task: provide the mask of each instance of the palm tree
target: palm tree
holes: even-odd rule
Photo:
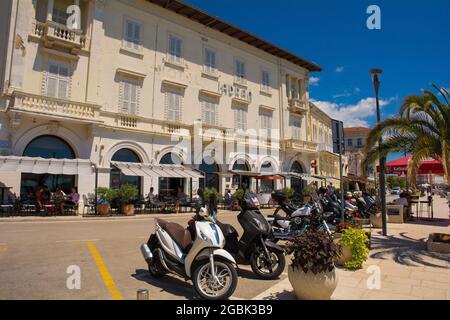
[[[399,115],[385,120],[376,125],[369,135],[367,141],[365,149],[366,158],[363,163],[364,170],[377,159],[382,156],[386,157],[389,152],[399,152],[410,153],[412,156],[408,168],[408,174],[411,178],[412,185],[414,185],[416,174],[421,162],[429,158],[441,160],[444,168],[446,181],[450,184],[450,108],[449,102],[450,98],[449,92],[445,89],[432,84],[438,93],[437,95],[428,90],[423,90],[423,94],[410,96],[406,97],[401,107]],[[379,139],[383,136],[383,142],[378,146]]]

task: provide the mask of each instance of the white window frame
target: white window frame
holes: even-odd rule
[[[247,75],[247,68],[245,60],[244,60],[240,58],[235,58],[234,61],[233,69],[234,69],[235,82],[239,84],[245,85],[247,81],[246,79]],[[240,69],[238,66],[240,63],[241,67],[242,70],[237,70]]]
[[[207,46],[206,45],[203,49],[203,71],[208,74],[216,75],[218,73],[217,60],[218,62],[217,55],[217,50],[211,47]],[[214,64],[212,65],[208,65],[207,56],[207,51],[209,51],[213,53],[214,55]]]
[[[49,61],[47,65],[44,94],[47,96],[59,99],[69,99],[71,92],[71,71],[70,66],[66,63],[59,62],[55,61]],[[50,94],[49,81],[54,79],[55,83],[54,94]],[[60,92],[61,87],[60,84],[65,82],[66,84],[65,95],[61,95]],[[50,72],[51,66],[56,66],[58,70],[57,73]],[[61,68],[67,69],[67,76],[61,75]]]
[[[270,93],[271,85],[271,75],[269,71],[265,69],[262,69],[261,72],[261,91],[265,92],[266,93]],[[267,76],[267,83],[265,80],[265,73]]]
[[[181,65],[184,61],[184,41],[183,37],[175,33],[171,32],[170,32],[167,37],[167,58],[169,62]],[[180,56],[176,56],[177,52],[171,52],[171,44],[172,38],[176,39],[180,42],[179,55]]]
[[[216,98],[210,97],[202,97],[201,100],[202,117],[202,121],[206,124],[216,126],[218,125],[218,117],[219,119],[218,110],[218,101]]]
[[[135,20],[128,17],[124,17],[123,34],[122,48],[128,50],[138,52],[142,52],[143,48],[142,44],[144,37],[144,30],[143,23]],[[132,34],[131,38],[128,37],[129,25],[133,26]],[[139,36],[140,37],[136,38],[136,28],[139,27]]]
[[[246,131],[247,129],[247,117],[248,111],[246,107],[235,105],[234,108],[234,114],[235,130],[239,130]]]
[[[140,85],[139,81],[134,79],[124,77],[120,79],[119,90],[119,113],[134,115],[139,115],[139,106],[141,85]]]
[[[298,118],[294,117],[293,119],[292,117],[292,138],[294,139],[301,140],[301,129],[302,125],[301,122],[302,122],[300,118]],[[295,124],[299,123],[298,124],[298,125]]]
[[[170,121],[177,122],[181,122],[182,120],[183,93],[179,90],[172,88],[166,88],[165,91],[165,111],[164,109],[165,116],[165,120]],[[178,105],[171,105],[171,101],[178,101]],[[172,98],[177,100],[171,100]]]
[[[270,131],[273,127],[273,112],[268,110],[261,110],[260,113],[260,129]]]

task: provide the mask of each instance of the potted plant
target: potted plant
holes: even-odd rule
[[[302,191],[303,198],[303,202],[309,202],[311,199],[311,194],[315,191],[313,187],[309,186],[306,186]]]
[[[127,215],[127,216],[134,215],[134,203],[138,196],[138,189],[136,186],[129,184],[124,184],[119,188],[118,192],[118,196],[121,206],[121,210],[122,214]]]
[[[205,188],[204,193],[204,200],[210,207],[213,211],[217,211],[217,204],[220,193],[214,188]]]
[[[340,257],[338,260],[338,264],[342,265],[346,268],[352,270],[360,269],[368,257],[369,250],[367,246],[369,239],[365,231],[364,230],[352,227],[348,227],[343,230],[341,236],[339,240],[340,252],[341,252]]]
[[[115,189],[108,188],[104,187],[98,187],[97,190],[97,201],[96,205],[97,209],[97,213],[101,215],[108,215],[110,212],[111,207],[110,206],[113,199],[117,197],[117,193]]]
[[[288,199],[290,199],[294,196],[295,192],[296,191],[292,188],[290,188],[286,187],[281,190],[286,194]]]
[[[287,244],[286,252],[293,255],[288,271],[288,277],[298,299],[309,300],[326,300],[330,299],[337,285],[337,276],[334,263],[339,254],[338,246],[333,242],[333,238],[326,231],[320,230],[308,229],[305,233],[295,238]]]

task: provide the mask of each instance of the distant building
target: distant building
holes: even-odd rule
[[[367,138],[371,130],[370,128],[362,127],[349,127],[344,129],[345,153],[346,160],[344,164],[344,172],[349,183],[348,189],[356,189],[355,183],[363,184],[367,180],[370,182],[375,180],[373,168],[369,168],[368,172],[369,174],[367,178],[364,174],[361,165],[365,156],[363,150],[366,144]]]

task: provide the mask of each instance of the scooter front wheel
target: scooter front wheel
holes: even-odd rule
[[[223,300],[229,298],[234,292],[236,288],[238,276],[236,271],[233,265],[227,261],[219,260],[214,261],[215,272],[216,278],[212,276],[210,260],[202,260],[195,266],[192,279],[196,291],[203,299],[214,300]]]
[[[250,259],[251,267],[254,273],[260,277],[264,279],[270,280],[278,278],[284,270],[286,262],[284,254],[271,248],[267,248],[270,258],[266,255],[265,251],[261,248],[257,248],[252,254]]]

